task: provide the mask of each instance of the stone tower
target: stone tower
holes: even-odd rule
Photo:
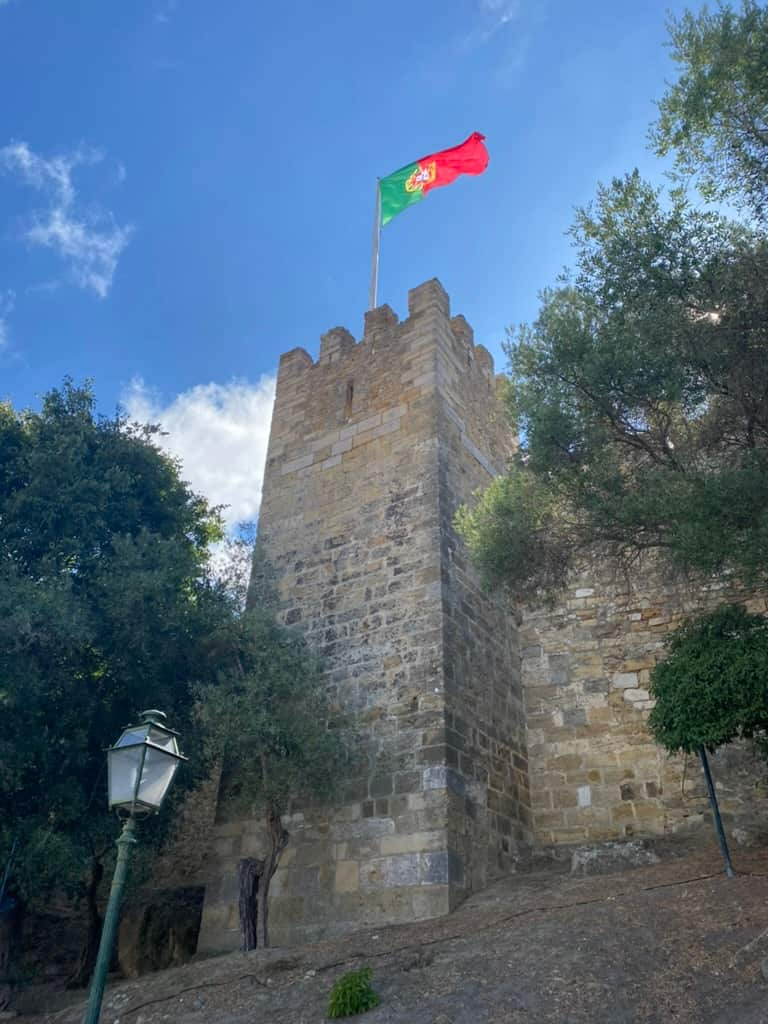
[[[451,524],[456,508],[502,469],[513,445],[498,409],[493,362],[462,316],[450,317],[448,295],[435,279],[409,292],[408,317],[402,323],[387,305],[366,314],[364,338],[358,343],[346,329],[336,328],[323,335],[317,363],[301,347],[284,354],[280,362],[259,525],[260,545],[277,580],[280,621],[303,631],[328,664],[328,684],[341,709],[354,714],[361,740],[363,765],[334,808],[308,808],[285,821],[292,838],[272,887],[271,928],[275,944],[289,944],[352,930],[363,925],[422,919],[448,912],[469,893],[510,868],[530,838],[530,802],[516,622],[500,601],[482,592]],[[236,871],[238,858],[260,851],[258,822],[220,820],[216,824],[199,949],[228,950],[238,946]]]

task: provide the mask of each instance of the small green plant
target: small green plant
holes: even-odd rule
[[[371,988],[372,971],[370,967],[364,967],[356,971],[348,972],[338,979],[330,991],[328,1013],[329,1018],[340,1018],[362,1013],[377,1006],[379,1002],[379,995]]]

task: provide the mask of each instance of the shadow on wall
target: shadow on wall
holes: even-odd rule
[[[200,927],[205,889],[202,885],[156,891],[138,905],[127,907],[121,920],[118,943],[118,959],[120,970],[130,977],[179,965],[186,962],[195,954]]]

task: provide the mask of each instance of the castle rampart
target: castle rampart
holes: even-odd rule
[[[505,466],[512,444],[498,407],[492,358],[474,339],[463,317],[451,318],[447,294],[432,280],[409,293],[408,318],[402,321],[386,305],[366,314],[364,336],[359,343],[342,327],[324,334],[316,363],[302,348],[284,354],[280,363],[259,525],[259,545],[275,578],[280,621],[302,631],[326,660],[328,686],[341,711],[353,714],[360,734],[361,764],[336,808],[302,808],[286,823],[292,838],[272,887],[271,927],[276,944],[303,941],[373,923],[418,919],[445,913],[471,891],[510,867],[530,836],[530,806],[516,622],[500,600],[482,593],[451,526],[455,508]],[[236,865],[239,858],[260,850],[257,822],[229,820],[221,807],[210,865],[200,949],[237,947]]]

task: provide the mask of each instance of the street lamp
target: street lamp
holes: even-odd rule
[[[98,1024],[106,978],[111,960],[130,851],[136,840],[134,836],[136,819],[159,811],[180,763],[186,759],[179,751],[176,732],[167,727],[165,713],[155,710],[142,712],[140,724],[127,727],[114,746],[107,750],[109,807],[126,816],[120,836],[117,840],[118,854],[85,1016],[82,1024]]]

